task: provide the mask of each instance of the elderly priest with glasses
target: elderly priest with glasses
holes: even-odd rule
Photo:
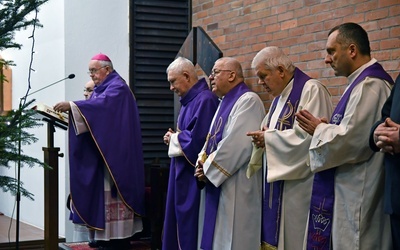
[[[129,249],[129,237],[141,231],[143,227],[141,217],[144,213],[144,165],[142,151],[142,142],[139,115],[135,98],[129,87],[119,74],[113,69],[113,65],[109,57],[103,54],[96,54],[89,63],[89,74],[95,85],[91,98],[87,100],[63,102],[58,103],[53,107],[57,111],[69,111],[69,153],[70,169],[71,219],[73,223],[87,226],[91,231],[92,239],[88,246],[104,249]]]

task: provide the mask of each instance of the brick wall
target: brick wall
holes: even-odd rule
[[[193,0],[192,4],[193,12],[192,26],[201,26],[220,48],[225,56],[231,56],[239,60],[242,64],[247,84],[260,95],[268,109],[272,97],[264,91],[263,87],[257,84],[257,80],[251,67],[251,62],[255,54],[264,47],[273,45],[281,47],[299,68],[306,72],[312,77],[320,80],[328,87],[336,104],[341,94],[345,90],[346,78],[340,77],[335,77],[332,69],[324,63],[326,39],[331,28],[344,22],[355,22],[359,24],[368,32],[371,45],[372,56],[377,59],[394,79],[400,71],[400,0],[394,0],[289,0],[212,0]]]

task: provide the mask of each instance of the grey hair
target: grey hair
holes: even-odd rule
[[[275,46],[271,46],[263,49],[256,54],[252,61],[251,67],[254,69],[261,63],[264,63],[265,68],[270,70],[278,68],[278,66],[282,66],[291,73],[293,73],[295,69],[295,67],[293,63],[285,53],[279,48]]]
[[[196,75],[196,73],[195,68],[193,64],[189,59],[182,57],[178,57],[167,67],[166,72],[168,75],[168,72],[172,70],[175,71],[180,74],[186,71],[192,76]]]
[[[113,69],[113,65],[111,61],[107,61],[99,60],[101,67],[109,66],[112,71]]]

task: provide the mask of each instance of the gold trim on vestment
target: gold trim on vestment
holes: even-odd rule
[[[226,176],[229,177],[231,177],[231,174],[226,170],[214,161],[212,161],[211,165],[213,165],[215,167],[222,173]]]
[[[220,131],[222,124],[223,120],[222,122],[222,117],[219,117],[217,123],[215,123],[215,127],[216,127],[213,135],[212,136],[211,134],[209,139],[213,140],[211,146],[210,153],[214,151],[214,145],[217,146],[216,140],[216,136],[219,131]]]
[[[288,112],[283,114],[283,116],[282,118],[278,118],[279,130],[281,131],[283,130],[285,125],[287,126],[291,126],[290,125],[289,121],[287,121],[290,117],[294,115],[294,110],[296,106],[297,108],[298,102],[298,101],[296,102],[294,106],[291,104],[290,100],[288,100],[287,103]],[[287,110],[286,108],[285,113]]]
[[[260,249],[261,250],[277,250],[277,247],[271,245],[263,241],[261,244]]]

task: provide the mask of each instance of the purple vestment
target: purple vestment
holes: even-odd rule
[[[100,85],[95,87],[93,94],[89,100],[77,101],[75,103],[89,130],[88,132],[77,135],[71,121],[69,123],[69,150],[70,172],[70,191],[74,212],[72,218],[74,223],[84,224],[95,229],[105,229],[104,178],[104,171],[108,171],[111,177],[112,193],[118,194],[127,207],[132,210],[138,215],[144,215],[144,168],[141,133],[139,115],[136,101],[129,87],[114,69]],[[73,119],[71,113],[69,118]]]
[[[321,250],[327,250],[331,249],[331,234],[333,219],[334,196],[335,172],[336,168],[332,168],[314,174],[314,177],[310,209],[308,230],[307,235],[307,249],[312,250],[316,249]],[[344,117],[348,101],[349,101],[352,90],[367,77],[373,77],[382,79],[394,84],[392,78],[390,77],[379,63],[375,63],[364,69],[348,88],[341,98],[332,115],[330,122],[332,124],[339,125]]]
[[[174,249],[197,249],[198,224],[200,197],[200,189],[197,188],[196,179],[194,176],[196,162],[198,154],[204,144],[212,118],[218,106],[218,99],[210,90],[204,77],[196,83],[188,92],[187,94],[180,99],[181,107],[177,123],[178,139],[184,155],[172,158],[171,160],[167,199],[163,235],[162,249],[170,250]]]
[[[282,196],[284,181],[276,181],[272,183],[267,183],[266,181],[267,177],[265,177],[265,189],[263,197],[262,224],[262,234],[261,239],[263,243],[276,248],[278,247],[281,213]],[[293,87],[279,116],[278,122],[276,124],[275,129],[280,130],[292,129],[295,118],[295,114],[298,106],[304,85],[311,78],[296,67],[293,78]],[[274,112],[280,97],[279,96],[274,99],[269,116],[267,127],[269,127],[270,120]],[[271,205],[269,204],[271,200]]]

